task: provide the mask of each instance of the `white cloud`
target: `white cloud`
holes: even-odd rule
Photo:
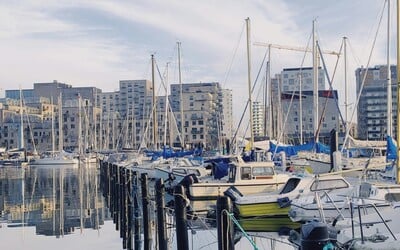
[[[32,82],[58,80],[75,85],[92,84],[109,91],[117,88],[119,79],[149,78],[149,67],[150,53],[157,52],[156,57],[159,67],[164,66],[166,61],[173,61],[175,41],[182,41],[183,55],[184,81],[218,81],[224,84],[225,74],[232,63],[232,69],[224,87],[233,89],[235,111],[241,110],[248,96],[242,94],[247,92],[245,34],[244,32],[235,59],[231,62],[235,48],[244,25],[245,18],[250,17],[252,41],[268,42],[285,45],[305,47],[311,31],[311,21],[316,18],[322,49],[338,50],[343,36],[348,36],[352,45],[351,49],[349,74],[353,75],[354,69],[360,65],[354,63],[353,57],[358,57],[365,66],[376,25],[378,13],[384,3],[380,1],[318,1],[306,0],[294,1],[264,0],[242,1],[237,0],[229,1],[193,1],[164,0],[142,1],[77,1],[26,0],[0,2],[0,68],[0,88],[4,89],[21,84],[27,88],[32,87]],[[279,73],[283,67],[300,67],[303,53],[273,50],[272,55],[272,74]],[[372,64],[380,64],[385,62],[384,50],[385,36],[382,28],[373,58]],[[253,80],[260,64],[266,48],[252,47]],[[101,22],[92,21],[84,24],[64,14],[70,13],[86,19],[92,17],[85,12],[96,13]],[[115,33],[116,23],[125,23],[129,28],[124,30],[127,34]],[[326,56],[329,67],[329,73],[333,74],[334,58]],[[342,92],[343,88],[339,72],[336,85]],[[142,38],[142,43],[138,44],[129,37]],[[305,66],[311,66],[311,60],[308,55]]]

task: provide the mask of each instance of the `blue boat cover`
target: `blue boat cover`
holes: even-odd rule
[[[270,142],[270,147],[269,152],[275,153],[283,152],[281,151],[285,152],[286,156],[289,157],[295,155],[297,155],[299,151],[314,151],[318,153],[323,153],[330,154],[330,147],[324,144],[320,143],[316,143],[313,141],[300,145],[288,146],[277,146],[274,143]]]
[[[386,160],[396,160],[397,158],[397,147],[394,142],[391,136],[387,136],[387,145]]]

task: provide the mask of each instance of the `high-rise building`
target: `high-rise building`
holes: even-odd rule
[[[335,98],[338,98],[336,90],[331,91],[325,90],[325,73],[323,69],[319,67],[318,74],[318,110],[319,124],[318,128],[314,128],[314,102],[313,67],[307,67],[305,68],[286,68],[279,74],[275,78],[271,79],[272,97],[273,136],[287,142],[294,143],[299,143],[301,138],[306,142],[313,140],[317,132],[321,141],[327,143],[329,142],[329,134],[332,129],[339,130],[339,114],[336,103]],[[302,91],[300,96],[300,86]]]
[[[387,128],[387,123],[388,119],[387,112],[387,103],[388,98],[387,91],[387,81],[388,77],[387,70],[388,69],[386,65],[382,65],[369,68],[358,68],[355,72],[356,76],[357,96],[360,95],[357,111],[358,139],[379,140],[385,140],[386,135],[388,135]],[[390,67],[390,72],[392,99],[392,135],[395,135],[396,130],[395,129],[397,122],[397,89],[396,85],[397,81],[397,70],[395,64]]]
[[[319,125],[316,131],[314,128],[314,114],[313,105],[314,101],[313,95],[313,91],[303,91],[301,97],[301,107],[300,104],[300,96],[299,92],[291,93],[285,93],[281,95],[282,108],[284,139],[288,142],[298,144],[302,135],[303,142],[308,142],[314,140],[317,133],[318,133],[319,141],[329,145],[330,137],[330,132],[333,128],[338,132],[340,127],[339,114],[336,103],[335,98],[337,98],[337,91],[320,90],[318,99],[319,107],[318,109]]]
[[[171,84],[171,107],[177,119],[178,130],[183,137],[184,146],[191,146],[202,145],[210,149],[220,148],[221,146],[220,136],[222,120],[225,119],[222,107],[222,103],[223,97],[219,83],[215,82],[209,83],[199,83]],[[174,145],[177,146],[181,146],[180,136],[178,134],[173,137]],[[232,108],[226,108],[227,112]],[[182,89],[182,99],[181,96],[181,87]],[[227,119],[230,115],[228,112]],[[182,121],[183,123],[183,132],[182,129]],[[181,107],[183,107],[182,113],[181,111]]]
[[[286,68],[281,72],[282,80],[282,89],[281,87],[282,92],[291,92],[300,90],[300,85],[302,91],[314,91],[313,78],[313,67],[304,67],[302,68]],[[320,66],[318,69],[318,90],[325,90],[325,72]]]
[[[23,97],[23,108],[19,99],[6,99],[0,106],[0,146],[11,148],[19,147],[18,141],[20,128],[21,113],[23,113],[24,134],[28,144],[36,146],[38,151],[52,150],[52,133],[55,133],[56,150],[62,143],[64,149],[77,150],[77,148],[102,150],[107,149],[119,149],[125,147],[140,148],[138,147],[159,148],[165,144],[181,147],[182,137],[185,147],[194,147],[201,145],[211,149],[222,148],[232,135],[232,91],[221,89],[218,83],[197,83],[183,84],[182,99],[180,95],[180,84],[171,85],[171,96],[157,96],[155,106],[153,101],[151,81],[145,80],[121,80],[120,85],[120,90],[113,92],[105,92],[93,87],[84,87],[74,88],[69,85],[57,82],[45,83],[36,83],[33,90],[22,90],[22,93],[41,93],[47,97],[36,96],[28,98]],[[8,92],[19,98],[20,90]],[[62,105],[56,100],[62,95]],[[181,103],[184,108],[181,113]]]
[[[222,117],[221,121],[222,121],[220,134],[222,142],[227,142],[227,140],[232,140],[233,134],[233,113],[232,106],[233,108],[232,94],[232,90],[228,89],[221,89],[221,93],[222,97],[221,99],[222,103],[221,102],[222,108]]]
[[[41,152],[56,149],[62,149],[75,150],[80,146],[86,149],[90,148],[95,149],[99,149],[100,122],[101,110],[96,107],[96,95],[102,91],[94,87],[84,87],[72,88],[72,86],[55,81],[48,83],[34,83],[34,90],[9,90],[10,96],[14,95],[17,99],[5,99],[0,111],[2,119],[0,126],[0,146],[4,146],[8,148],[15,148],[23,146],[28,150]],[[19,101],[20,93],[22,94],[22,102]],[[59,102],[59,96],[62,96],[62,103]],[[23,139],[24,143],[16,143]],[[22,137],[21,129],[24,132]],[[78,138],[82,138],[79,142]]]

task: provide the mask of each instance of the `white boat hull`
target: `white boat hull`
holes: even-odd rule
[[[76,159],[57,159],[47,158],[43,158],[41,159],[37,159],[31,162],[30,163],[29,165],[66,165],[76,165],[80,162]]]

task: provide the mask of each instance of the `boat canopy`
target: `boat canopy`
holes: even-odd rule
[[[354,139],[353,137],[349,136],[349,141],[347,147],[348,148],[385,148],[387,144],[387,140],[381,141],[361,140]]]
[[[292,156],[297,155],[299,151],[314,151],[318,153],[323,153],[330,154],[330,147],[324,144],[320,143],[321,142],[316,143],[313,141],[300,145],[279,146],[271,142],[270,143],[270,152],[275,153],[285,152],[286,156],[288,157]]]

